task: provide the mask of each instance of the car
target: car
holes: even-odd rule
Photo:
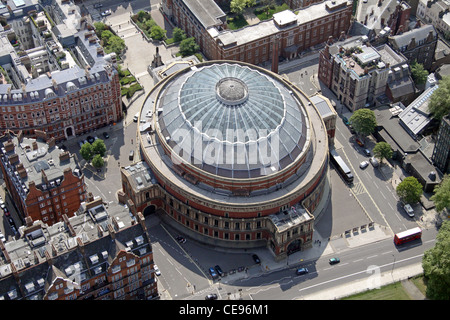
[[[10,213],[8,209],[6,207],[6,210],[4,210],[4,213],[6,217],[10,217]]]
[[[102,15],[100,16],[105,17],[111,15],[111,10],[109,9],[107,10],[106,10],[100,14]]]
[[[138,121],[139,116],[139,112],[135,114],[133,118],[133,121],[136,122]]]
[[[414,211],[410,204],[405,204],[404,206],[404,210],[405,210],[409,217],[414,217]]]
[[[367,161],[362,161],[359,166],[362,170],[363,169],[366,168],[369,164],[369,162]]]
[[[205,300],[216,300],[217,298],[217,294],[212,293],[210,294],[209,294],[205,296]]]
[[[357,144],[361,147],[364,147],[364,144],[360,139],[356,138],[355,140]]]
[[[218,276],[214,268],[212,267],[210,267],[209,270],[209,272],[212,278],[214,279],[218,278]]]
[[[217,265],[214,267],[218,274],[218,275],[222,277],[224,274],[224,273],[219,265]]]
[[[103,132],[103,135],[105,139],[108,139],[109,138],[109,134],[107,132]]]
[[[181,236],[177,236],[176,239],[179,243],[184,244],[182,243],[186,243],[186,239],[185,238]]]
[[[350,124],[349,120],[345,117],[342,118],[342,119],[344,123],[346,126],[350,125]]]
[[[79,141],[78,144],[80,148],[81,148],[84,143],[84,141]]]
[[[370,163],[374,166],[372,167],[377,167],[379,166],[379,162],[378,161],[375,157],[371,157],[370,159]]]
[[[257,263],[258,264],[262,262],[260,261],[259,257],[255,254],[253,254],[252,257],[256,264]]]
[[[308,273],[308,269],[306,268],[305,268],[301,267],[303,268],[299,268],[296,270],[296,274],[299,275],[303,275]]]
[[[365,148],[363,151],[366,156],[370,157],[371,155],[371,151],[369,149]]]
[[[95,3],[97,4],[94,4],[94,8],[99,8],[103,7],[103,4],[99,3]]]
[[[95,138],[91,136],[88,136],[87,139],[88,142],[92,144],[95,140]]]
[[[355,131],[352,125],[350,124],[348,127],[351,133],[354,134],[355,134]]]
[[[154,265],[154,270],[156,275],[159,276],[161,275],[161,273],[157,265],[155,263]]]
[[[336,264],[340,262],[340,259],[336,257],[332,257],[334,258],[330,258],[329,261],[329,262],[331,265]]]
[[[129,154],[129,160],[132,161],[133,161],[134,157],[134,150],[131,150]]]
[[[0,240],[4,243],[7,241],[6,238],[3,234],[3,233],[0,232]]]

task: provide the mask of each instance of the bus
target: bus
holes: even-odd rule
[[[413,240],[420,239],[422,234],[422,230],[418,227],[417,227],[395,234],[394,239],[395,246],[396,245],[400,245]]]
[[[334,149],[330,149],[331,161],[344,179],[349,183],[352,183],[354,178],[352,173],[351,172],[351,171],[347,165],[338,153]]]

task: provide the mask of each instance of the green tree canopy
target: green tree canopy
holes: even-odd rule
[[[230,10],[232,13],[241,14],[244,10],[247,5],[247,0],[231,0],[230,6]]]
[[[192,37],[184,39],[180,43],[179,50],[181,54],[183,57],[192,55],[196,53],[199,49],[200,48],[198,44],[196,43],[194,38]]]
[[[117,36],[114,36],[110,38],[110,39],[107,46],[106,45],[106,50],[108,53],[113,52],[114,52],[118,55],[122,52],[125,47],[125,43],[124,40]]]
[[[179,42],[185,39],[186,39],[186,35],[184,31],[184,30],[181,29],[177,27],[176,26],[173,30],[172,35],[173,35],[173,39],[175,42]]]
[[[447,211],[450,207],[450,176],[446,174],[440,184],[436,187],[434,189],[434,195],[430,198],[434,202],[436,206],[436,210],[440,212],[447,208]]]
[[[106,151],[106,147],[104,141],[101,139],[96,139],[92,144],[92,149],[94,154],[98,154],[102,157],[105,155]]]
[[[366,108],[362,108],[355,111],[349,120],[354,128],[355,132],[364,136],[367,136],[374,132],[377,125],[375,114],[372,110]]]
[[[153,25],[155,26],[151,27],[150,33],[150,37],[155,40],[162,40],[165,36],[167,31],[163,29],[157,25]]]
[[[437,235],[436,240],[437,240],[434,248],[425,251],[422,261],[422,265],[427,282],[427,297],[438,300],[450,300],[450,221],[444,221]]]
[[[423,65],[414,61],[411,65],[411,71],[412,77],[415,83],[418,84],[424,84],[427,80],[429,73],[428,71],[424,69]]]
[[[441,120],[445,116],[450,114],[450,76],[444,76],[439,82],[439,87],[435,90],[431,96],[430,101],[428,105],[428,109],[434,119]]]
[[[81,156],[87,161],[91,161],[93,156],[94,156],[94,153],[92,145],[89,143],[84,143],[81,147],[80,152]]]
[[[381,163],[383,160],[384,159],[388,159],[392,158],[393,152],[392,148],[391,147],[388,143],[384,142],[378,142],[373,149],[374,156],[379,159]]]
[[[407,177],[397,186],[396,190],[397,194],[400,198],[400,199],[406,203],[413,204],[417,203],[419,201],[422,194],[423,193],[422,186],[416,178],[412,176],[408,177]]]
[[[92,165],[96,168],[100,168],[103,167],[104,163],[104,161],[101,155],[100,154],[96,154],[98,155],[95,155],[92,161]]]

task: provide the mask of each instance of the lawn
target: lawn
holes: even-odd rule
[[[375,289],[367,291],[347,297],[341,300],[411,300],[409,296],[404,288],[400,282],[399,282],[384,286],[379,289]]]
[[[272,18],[273,14],[286,10],[290,9],[288,5],[284,3],[280,7],[279,5],[273,6],[266,6],[261,8],[255,9],[254,13],[261,21],[266,20]]]
[[[227,18],[227,23],[228,27],[232,30],[237,30],[249,24],[247,22],[245,19],[242,14],[236,16]]]

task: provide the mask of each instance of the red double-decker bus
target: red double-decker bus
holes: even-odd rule
[[[417,227],[395,234],[394,238],[394,242],[396,245],[400,245],[404,243],[418,239],[420,239],[422,234],[422,230],[418,227]]]

